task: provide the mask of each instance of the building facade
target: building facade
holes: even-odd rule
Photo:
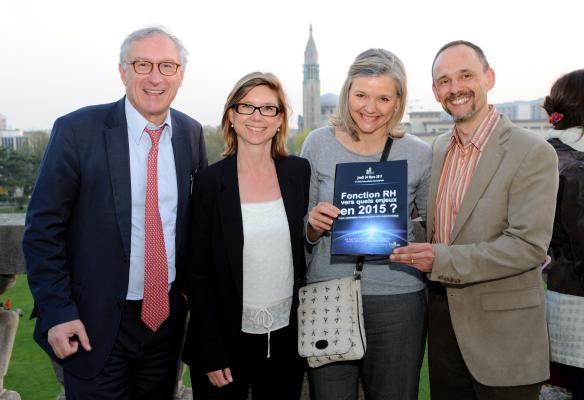
[[[499,112],[507,116],[515,125],[539,134],[545,133],[551,126],[548,121],[547,115],[541,106],[543,103],[543,98],[530,101],[519,101],[494,104]],[[450,132],[453,126],[452,118],[445,111],[411,111],[409,114],[409,121],[405,125],[407,132],[421,137],[429,141],[433,140],[434,137],[446,132]]]
[[[29,142],[29,138],[25,136],[23,130],[13,129],[7,129],[6,118],[4,115],[0,114],[0,147],[6,148],[12,150],[17,150],[26,146]]]
[[[320,98],[320,102],[321,106],[320,109],[320,113],[321,121],[320,126],[330,125],[330,118],[335,114],[339,99],[339,96],[333,93],[324,93]]]
[[[29,142],[29,138],[25,136],[23,131],[14,129],[15,130],[1,129],[0,132],[0,146],[12,150],[17,150],[27,146]]]

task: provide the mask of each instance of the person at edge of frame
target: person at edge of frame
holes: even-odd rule
[[[553,234],[550,246],[550,252],[553,256],[553,260],[547,270],[546,313],[550,337],[551,359],[551,380],[553,384],[556,375],[567,377],[573,400],[584,400],[584,348],[581,344],[584,340],[584,154],[584,68],[563,75],[553,85],[549,95],[545,98],[543,106],[549,116],[552,127],[546,134],[547,139],[557,152],[559,161],[559,185]]]

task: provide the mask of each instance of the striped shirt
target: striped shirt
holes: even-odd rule
[[[470,140],[464,146],[459,136],[456,125],[453,129],[443,168],[440,177],[436,199],[436,209],[434,223],[433,243],[450,243],[450,234],[453,228],[465,194],[471,181],[475,169],[481,157],[482,153],[500,118],[500,114],[496,110],[494,106],[490,105],[488,114],[478,127]]]

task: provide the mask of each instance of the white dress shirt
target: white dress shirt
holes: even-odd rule
[[[128,130],[131,182],[131,243],[129,281],[126,299],[131,300],[142,300],[144,291],[145,220],[145,206],[148,156],[151,146],[150,136],[144,131],[145,128],[154,129],[159,128],[146,120],[132,105],[126,97],[125,104],[125,110]],[[175,243],[178,196],[175,163],[171,139],[172,135],[172,124],[169,110],[165,122],[166,126],[160,138],[158,156],[158,192],[159,208],[162,224],[168,264],[168,275],[169,289],[176,276],[175,259]]]

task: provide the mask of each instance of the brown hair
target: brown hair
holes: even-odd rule
[[[286,143],[288,131],[288,117],[290,108],[282,85],[278,78],[271,73],[254,72],[246,75],[237,82],[227,98],[225,105],[221,124],[224,138],[225,149],[222,155],[226,157],[237,153],[237,135],[229,119],[229,110],[251,91],[254,88],[258,86],[266,86],[274,91],[277,98],[282,120],[280,128],[272,140],[271,147],[271,154],[272,158],[276,159],[288,156],[286,148]]]
[[[564,130],[569,128],[578,127],[582,127],[584,136],[584,69],[579,69],[571,72],[560,77],[553,85],[548,96],[545,97],[543,107],[549,116],[555,112],[563,115],[561,120],[553,125],[554,129],[559,130]]]
[[[477,45],[471,42],[463,40],[456,40],[448,43],[441,47],[436,54],[432,63],[432,77],[434,72],[434,66],[439,55],[447,49],[456,46],[462,45],[471,48],[476,54],[479,60],[483,67],[483,71],[486,72],[490,67],[489,63],[482,49]]]

